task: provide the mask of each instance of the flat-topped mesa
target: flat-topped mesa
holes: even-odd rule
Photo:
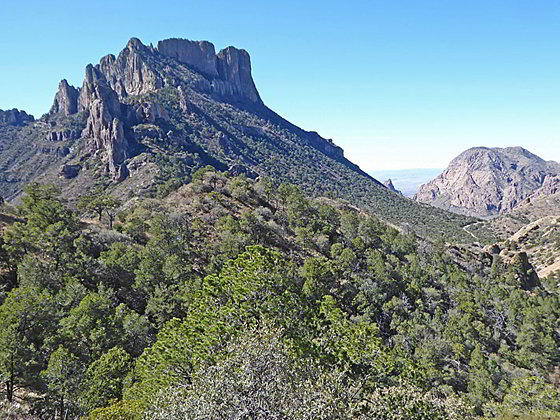
[[[59,87],[57,92],[52,106],[49,114],[60,113],[66,115],[70,115],[74,114],[78,112],[78,104],[79,90],[72,86],[68,84],[67,80],[63,79],[59,84]]]
[[[0,124],[4,124],[16,126],[20,126],[25,124],[29,122],[35,121],[33,115],[27,114],[25,111],[14,108],[14,109],[4,111],[0,109]]]
[[[236,99],[248,100],[254,103],[263,104],[252,78],[250,56],[246,51],[231,47],[225,48],[216,55],[214,45],[207,41],[192,41],[184,39],[173,38],[157,42],[157,50],[160,54],[174,59],[192,68],[210,80],[212,91],[219,95]]]

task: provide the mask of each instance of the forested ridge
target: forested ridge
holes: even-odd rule
[[[2,383],[2,417],[12,418],[171,419],[462,419],[482,417],[519,418],[556,418],[560,416],[559,275],[537,280],[521,259],[507,265],[498,258],[472,260],[467,269],[455,261],[444,242],[432,242],[398,231],[345,201],[306,197],[298,187],[262,177],[254,181],[243,176],[231,177],[208,166],[196,172],[190,182],[162,199],[132,199],[125,203],[101,190],[90,189],[72,209],[51,185],[28,184],[19,209],[5,205],[2,216],[0,335],[0,379]]]

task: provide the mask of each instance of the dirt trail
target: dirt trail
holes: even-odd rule
[[[485,223],[483,222],[475,222],[464,226],[463,225],[463,230],[470,235],[476,240],[479,241],[479,238],[471,232],[467,228],[478,224]]]

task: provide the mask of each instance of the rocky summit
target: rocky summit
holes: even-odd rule
[[[21,126],[27,123],[35,121],[33,115],[28,115],[25,111],[21,111],[14,108],[14,109],[4,111],[0,109],[0,124],[7,125],[17,126]]]
[[[505,213],[536,197],[553,194],[560,190],[560,164],[545,160],[520,147],[498,148],[475,147],[467,150],[455,158],[441,175],[421,187],[415,197],[417,201],[428,203],[437,207],[458,213],[481,217],[489,217]]]
[[[125,49],[116,57],[110,54],[102,58],[97,66],[87,65],[82,87],[77,89],[69,85],[65,79],[60,82],[50,114],[72,115],[82,111],[88,115],[86,126],[82,135],[89,139],[93,151],[100,151],[103,156],[107,171],[112,174],[123,173],[121,165],[131,154],[125,128],[137,122],[155,122],[145,120],[163,116],[155,104],[137,104],[137,106],[126,106],[125,98],[149,93],[168,85],[180,88],[179,77],[171,78],[170,65],[162,65],[166,58],[171,58],[204,76],[196,79],[198,90],[218,95],[225,99],[250,102],[254,104],[263,105],[252,78],[250,58],[246,51],[229,47],[216,54],[213,44],[204,40],[199,42],[176,38],[160,41],[156,48],[147,47],[136,38],[132,38]]]

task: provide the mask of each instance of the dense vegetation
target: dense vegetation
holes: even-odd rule
[[[52,186],[28,185],[20,210],[4,230],[1,250],[0,361],[4,416],[45,418],[138,419],[198,418],[259,419],[462,419],[480,416],[560,416],[559,374],[560,358],[560,301],[558,277],[533,284],[524,265],[473,261],[468,272],[455,263],[443,242],[431,243],[400,232],[341,200],[306,198],[298,187],[286,184],[276,185],[265,177],[254,181],[205,168],[194,173],[192,182],[163,199],[132,200],[115,213],[118,202],[95,190],[81,201],[79,213],[67,207]]]
[[[200,76],[172,60],[157,65],[167,64],[162,72],[167,72],[179,87],[169,86],[147,94],[125,98],[128,104],[145,102],[163,104],[167,113],[166,120],[159,119],[148,137],[141,140],[145,146],[165,148],[167,154],[174,153],[183,161],[185,152],[190,155],[189,159],[204,162],[222,170],[236,166],[255,174],[264,174],[280,182],[298,185],[307,196],[323,196],[351,200],[353,204],[365,208],[379,218],[421,236],[458,242],[472,242],[475,238],[461,227],[480,221],[476,218],[459,215],[408,199],[387,189],[343,157],[334,158],[314,148],[312,139],[318,134],[307,132],[293,125],[265,107],[249,108],[243,105],[224,102],[206,94],[201,94],[196,87]],[[168,192],[166,185],[177,185],[189,179],[192,173],[170,159],[159,161],[159,167],[164,169],[158,179],[159,190]],[[495,238],[485,226],[481,226],[476,234],[476,239],[484,243]],[[188,98],[188,112],[184,111],[183,96]],[[172,140],[161,135],[166,132],[173,133]]]

